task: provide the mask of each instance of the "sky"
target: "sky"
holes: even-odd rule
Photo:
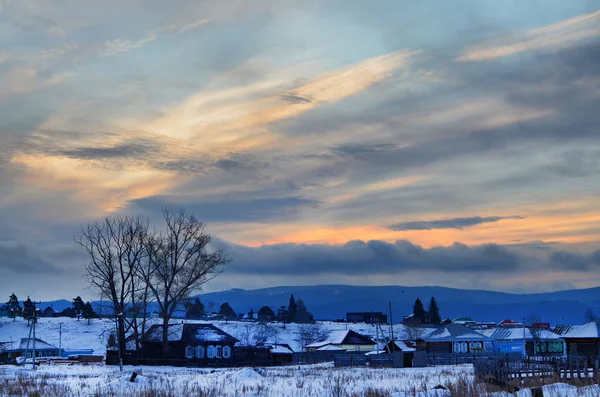
[[[523,293],[600,286],[600,6],[593,0],[459,0],[454,2],[393,0],[364,1],[332,0],[176,0],[82,1],[0,0],[0,294],[47,300],[74,296],[97,297],[83,277],[88,258],[73,241],[83,225],[115,214],[142,215],[159,226],[161,207],[182,207],[204,221],[216,247],[224,249],[234,259],[222,274],[205,286],[205,291],[290,285],[341,284],[366,285],[436,285]]]

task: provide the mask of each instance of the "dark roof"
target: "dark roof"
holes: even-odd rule
[[[211,324],[168,324],[168,338],[170,342],[185,342],[190,343],[213,342],[230,343],[235,344],[239,340]],[[147,343],[160,343],[162,339],[163,324],[155,324],[145,333],[143,340]]]
[[[558,325],[554,328],[553,332],[559,335],[563,335],[568,332],[572,329],[572,326],[570,325]]]

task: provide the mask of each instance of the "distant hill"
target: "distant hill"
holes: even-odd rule
[[[600,287],[585,289],[533,294],[515,294],[478,290],[466,290],[432,286],[423,287],[320,285],[318,286],[284,286],[252,290],[236,289],[199,295],[200,300],[207,306],[209,302],[214,302],[216,311],[221,303],[228,302],[237,313],[249,312],[252,308],[255,312],[262,306],[269,306],[276,312],[280,306],[287,306],[291,294],[305,302],[308,308],[317,319],[332,320],[344,318],[347,311],[377,311],[388,312],[388,301],[392,302],[394,323],[400,322],[403,316],[410,313],[415,299],[419,296],[426,307],[431,296],[435,296],[443,318],[452,318],[467,316],[477,320],[498,322],[506,318],[510,318],[519,321],[524,317],[528,318],[534,315],[545,321],[553,324],[574,323],[583,323],[585,310],[590,308],[600,316]],[[70,301],[61,300],[50,302],[42,302],[41,308],[51,305],[58,311],[70,306]],[[100,302],[93,302],[94,306],[98,309]],[[156,310],[155,305],[149,311]],[[105,300],[104,307],[108,306]]]
[[[506,318],[520,320],[524,317],[538,316],[544,321],[555,324],[566,323],[583,323],[586,309],[590,308],[600,315],[600,287],[586,289],[534,294],[514,294],[477,290],[467,290],[439,287],[369,286],[322,285],[318,286],[288,286],[249,290],[237,289],[200,295],[199,298],[205,303],[211,301],[219,304],[226,301],[238,312],[257,311],[262,305],[268,305],[276,312],[278,307],[288,304],[289,296],[293,293],[296,299],[302,299],[317,319],[331,319],[344,318],[347,311],[377,311],[388,312],[388,301],[392,302],[394,323],[400,322],[404,316],[411,313],[415,298],[420,297],[426,307],[431,296],[436,296],[443,318],[455,318],[461,316],[468,316],[481,321],[500,321]]]

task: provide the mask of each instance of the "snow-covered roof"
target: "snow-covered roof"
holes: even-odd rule
[[[49,350],[58,350],[58,347],[50,344],[38,338],[35,338],[35,347],[36,351]],[[29,350],[33,349],[33,345],[34,339],[25,338],[21,338],[20,342],[18,347],[14,349],[9,350],[26,350],[28,346],[28,340],[29,342]],[[8,350],[10,349],[5,349]]]
[[[163,338],[162,331],[163,333],[163,325],[153,325],[147,332],[144,338],[145,342],[162,342]],[[177,341],[181,341],[183,334],[183,330],[184,324],[168,324],[168,339],[170,342]]]
[[[580,325],[575,325],[573,326],[563,334],[563,338],[600,338],[600,321],[596,321],[594,322],[590,322],[586,324]]]
[[[405,342],[396,340],[395,339],[394,343],[398,349],[399,349],[404,352],[409,352],[417,350],[413,347],[408,346]]]
[[[376,344],[369,337],[362,335],[352,330],[336,330],[329,332],[329,334],[313,343],[307,345],[304,347],[311,348],[319,348],[328,345],[354,344]]]
[[[345,349],[341,348],[341,347],[329,344],[330,345],[323,346],[315,350],[320,351],[345,351]]]
[[[289,354],[293,353],[293,351],[289,346],[279,345],[273,345],[270,350],[271,354]]]
[[[522,340],[525,332],[525,339],[530,340],[536,339],[543,340],[561,340],[561,336],[547,329],[536,329],[532,332],[532,328],[510,328],[501,327],[495,328],[478,331],[494,340]]]
[[[489,338],[485,335],[460,324],[449,324],[440,328],[423,339],[426,341],[437,342],[445,341],[466,340],[483,340]]]

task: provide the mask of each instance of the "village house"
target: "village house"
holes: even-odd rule
[[[374,350],[376,347],[376,343],[370,338],[351,330],[339,330],[330,332],[328,335],[314,342],[304,346],[305,351],[320,351],[335,350],[353,352],[368,352]]]
[[[346,312],[346,322],[355,323],[372,323],[387,324],[388,322],[387,315],[380,312]]]
[[[557,326],[554,331],[562,337],[566,343],[566,349],[569,356],[583,356],[595,359],[600,358],[600,321],[593,321],[583,325],[563,326]]]
[[[566,345],[565,340],[555,333],[545,328],[523,327],[522,323],[520,328],[513,326],[513,324],[507,324],[507,326],[503,326],[492,329],[478,331],[491,338],[494,351],[502,353],[518,353],[529,356],[545,356],[562,357],[566,356]]]
[[[46,307],[40,314],[41,317],[53,317],[55,316],[55,312],[53,308],[50,306]]]
[[[439,328],[435,331],[427,335],[423,339],[427,353],[471,353],[475,354],[493,350],[492,339],[484,334],[469,328],[461,324],[448,324]]]
[[[10,347],[10,344],[4,344],[0,350],[0,362],[7,362],[15,359],[18,357],[26,356],[26,358],[33,358],[33,351],[34,339],[25,338],[21,338],[17,345]],[[42,357],[60,357],[60,349],[38,338],[35,338],[35,357],[39,358]]]
[[[170,365],[193,366],[233,366],[233,347],[239,340],[211,324],[168,324],[168,357],[164,358],[162,351],[162,334],[163,328],[162,324],[155,324],[144,334],[140,351],[140,357],[148,364],[168,363]]]

